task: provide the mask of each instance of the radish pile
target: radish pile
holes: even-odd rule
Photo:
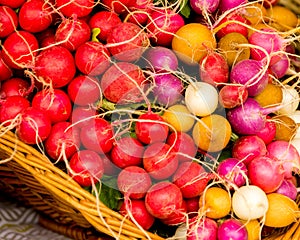
[[[299,190],[300,152],[299,68],[299,22],[297,15],[274,0],[255,1],[239,0],[142,1],[124,0],[120,1],[66,0],[0,0],[0,113],[1,135],[11,129],[20,140],[44,153],[54,164],[61,163],[72,178],[109,207],[133,221],[147,236],[147,231],[155,232],[163,237],[175,239],[229,240],[260,239],[271,234],[273,229],[286,227],[299,219],[299,209],[296,201]],[[287,13],[286,22],[281,16],[281,12]],[[289,210],[278,210],[277,203],[281,203],[280,208]]]

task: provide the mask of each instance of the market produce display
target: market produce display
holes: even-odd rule
[[[181,239],[224,240],[262,239],[299,221],[300,123],[299,93],[300,61],[299,54],[300,22],[297,13],[276,0],[193,0],[187,1],[133,0],[70,0],[18,0],[12,1],[0,0],[0,122],[1,126],[0,139],[9,132],[22,142],[40,152],[56,167],[65,173],[98,201],[122,217],[117,230],[104,223],[108,230],[104,232],[117,240],[122,238],[122,221],[128,221],[148,239],[159,238]],[[3,164],[15,158],[13,153],[8,158],[0,159]],[[103,213],[97,208],[98,219],[104,220]]]

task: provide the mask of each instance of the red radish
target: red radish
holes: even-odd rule
[[[84,187],[89,187],[96,183],[102,178],[104,171],[102,158],[96,152],[89,150],[83,150],[76,152],[72,157],[69,162],[69,167],[68,172],[71,177],[80,185]]]
[[[9,121],[15,119],[17,116],[19,114],[29,107],[30,107],[31,104],[30,104],[29,100],[22,96],[16,95],[18,96],[9,96],[4,99],[0,101],[0,123],[4,123],[5,121],[6,123],[3,125],[7,126],[12,122],[6,122],[7,121]]]
[[[207,217],[203,217],[199,219],[198,217],[193,217],[190,221],[188,231],[187,229],[187,234],[186,239],[189,240],[198,240],[199,238],[202,240],[217,240],[217,234],[218,226],[215,220],[212,219]]]
[[[14,10],[8,6],[0,6],[0,15],[1,23],[0,34],[0,38],[5,38],[16,30],[18,26],[18,16]]]
[[[197,152],[197,148],[195,144],[193,139],[190,134],[183,132],[173,132],[168,135],[166,142],[168,144],[177,152],[177,155],[179,162],[189,161],[193,158],[194,158]]]
[[[110,101],[114,103],[118,103],[122,104],[133,103],[138,102],[142,100],[142,95],[141,91],[145,83],[146,79],[141,68],[137,65],[132,63],[126,62],[118,62],[109,67],[102,76],[100,84],[104,97]]]
[[[53,10],[48,3],[43,1],[44,0],[29,0],[31,1],[26,1],[21,7],[19,10],[19,21],[20,27],[24,30],[29,32],[34,33],[40,32],[47,29],[52,23],[52,14]]]
[[[228,186],[233,189],[233,185],[239,187],[243,186],[246,182],[247,174],[247,168],[245,164],[241,161],[235,158],[227,158],[220,163],[217,168],[217,174],[220,176],[221,180],[225,180],[225,182],[230,185]]]
[[[182,194],[179,188],[174,184],[170,182],[165,181],[161,181],[161,182],[156,183],[150,187],[150,188],[147,192],[145,197],[145,201],[146,207],[150,214],[159,219],[166,219],[173,214],[173,212],[178,210],[181,208],[183,201]]]
[[[83,106],[92,105],[101,98],[102,93],[101,92],[99,80],[97,78],[90,76],[83,75],[79,75],[74,78],[74,79],[70,81],[67,87],[67,92],[72,102],[76,104],[76,105]]]
[[[161,219],[161,222],[165,224],[166,225],[178,225],[186,222],[188,218],[187,213],[187,208],[186,201],[183,199],[182,205],[180,209],[174,211],[169,217],[165,219]]]
[[[268,116],[266,117],[267,121],[265,123],[265,125],[260,131],[256,133],[256,136],[260,137],[265,143],[266,145],[272,142],[274,139],[276,135],[276,126],[275,122],[267,120],[271,118],[272,117]]]
[[[209,53],[200,60],[199,67],[200,77],[202,81],[209,83],[215,86],[218,86],[219,84],[226,83],[229,81],[229,67],[226,60],[223,55],[217,52],[213,52]]]
[[[189,216],[189,218],[194,218],[192,217],[197,216],[199,208],[199,201],[200,197],[193,197],[195,198],[191,198],[185,199],[186,204],[187,208],[187,212]]]
[[[267,145],[268,156],[278,159],[281,163],[283,167],[284,171],[284,176],[287,178],[291,178],[293,172],[298,172],[299,174],[300,166],[300,156],[296,148],[290,143],[286,141],[280,140],[275,140],[277,141],[273,141]]]
[[[144,200],[140,200],[132,199],[128,201],[124,201],[121,206],[119,212],[124,216],[126,216],[133,221],[133,219],[144,229],[146,230],[150,229],[153,225],[155,221],[155,218],[147,211]]]
[[[147,144],[151,144],[157,142],[163,142],[167,139],[169,131],[169,127],[166,125],[164,120],[161,116],[156,113],[152,112],[148,112],[139,116],[135,128],[135,132],[138,139],[143,143]]]
[[[217,31],[216,35],[219,39],[225,36],[226,34],[234,32],[239,33],[243,35],[247,38],[248,36],[248,29],[247,27],[237,23],[228,23],[226,22],[235,21],[240,22],[244,24],[249,24],[248,20],[241,15],[235,12],[234,12],[227,15],[219,21],[218,21],[216,26],[214,27],[217,28],[221,26],[221,25],[226,24],[221,29]],[[222,4],[222,1],[225,1],[223,0],[221,0],[220,4]]]
[[[262,130],[264,127],[267,120],[266,117],[268,113],[275,112],[278,108],[262,108],[257,101],[252,98],[247,98],[247,100],[240,106],[228,110],[227,114],[227,118],[230,123],[232,128],[235,133],[243,135],[253,135]]]
[[[107,8],[112,12],[117,14],[121,14],[121,13],[125,12],[126,8],[130,7],[133,1],[131,0],[121,0],[117,1],[113,0],[103,0],[101,1],[105,8]]]
[[[240,106],[247,100],[248,96],[248,91],[246,87],[245,86],[231,85],[226,85],[222,87],[219,92],[219,101],[222,106],[229,109],[232,108],[239,106]]]
[[[218,240],[247,240],[248,238],[248,233],[246,228],[244,224],[240,221],[236,219],[231,218],[224,221],[220,224],[218,228],[217,235]]]
[[[55,123],[62,121],[67,121],[71,115],[72,109],[71,101],[68,95],[63,90],[59,89],[52,89],[54,90],[47,89],[43,89],[35,94],[32,100],[32,107],[33,107],[42,111],[49,116],[50,119],[52,124]]]
[[[59,88],[67,85],[74,77],[76,72],[76,68],[73,56],[72,55],[69,50],[61,46],[53,46],[49,48],[41,51],[37,57],[36,62],[34,69],[38,78],[44,83],[51,84],[55,88]]]
[[[255,158],[247,165],[248,171],[248,176],[250,181],[252,185],[255,185],[262,189],[265,193],[270,193],[276,191],[282,183],[284,179],[284,170],[279,160],[265,156],[259,156]]]
[[[267,72],[262,72],[264,67],[262,62],[254,60],[255,59],[246,59],[240,61],[232,67],[230,74],[230,82],[243,85],[247,88],[249,97],[250,96],[255,96],[262,92],[268,83],[269,79],[268,74]]]
[[[101,41],[106,42],[107,37],[112,28],[122,22],[120,18],[116,13],[109,11],[101,10],[103,11],[99,11],[92,15],[88,22],[89,25],[91,29],[95,29],[98,28],[100,29],[100,33],[97,36],[97,38]]]
[[[169,145],[161,142],[159,142],[148,145],[144,152],[143,157],[143,165],[145,170],[149,173],[151,177],[158,180],[162,180],[166,179],[172,175],[176,170],[178,166],[178,160],[175,152],[171,149]]]
[[[149,40],[147,35],[142,28],[137,25],[133,23],[127,22],[122,22],[115,26],[110,31],[107,36],[107,47],[110,52],[117,60],[122,61],[132,62],[138,60],[142,55],[145,49],[145,48],[149,46]]]
[[[22,78],[14,77],[13,77],[2,82],[0,92],[0,98],[5,98],[11,96],[20,96],[27,97],[30,92],[30,87],[29,82]]]
[[[84,17],[88,15],[92,12],[94,5],[94,1],[92,0],[71,0],[73,1],[65,0],[56,0],[56,6],[61,13],[66,17],[70,17],[76,15],[76,17]]]
[[[184,198],[193,198],[199,196],[204,191],[207,186],[208,183],[211,179],[211,175],[206,172],[205,170],[199,163],[195,162],[182,162],[178,167],[172,178],[173,183],[179,187],[181,191]]]
[[[219,9],[223,12],[228,11],[226,10],[230,10],[234,8],[242,5],[247,3],[247,0],[220,0],[219,7]]]
[[[151,177],[157,180],[161,180],[166,179],[172,175],[176,170],[178,166],[178,159],[176,153],[173,149],[171,149],[169,145],[162,142],[158,142],[148,145],[144,152],[143,157],[143,165],[145,170],[149,173]]]
[[[111,162],[109,154],[104,154],[106,155],[103,155],[104,172],[104,174],[110,176],[115,176],[119,174],[117,173],[119,173],[121,169],[118,168]]]
[[[120,168],[124,168],[128,166],[141,166],[142,164],[142,160],[144,149],[144,147],[140,141],[135,138],[129,136],[127,137],[123,137],[115,141],[115,142],[110,154],[111,160],[116,166]]]
[[[191,2],[190,0],[190,5],[193,11],[196,13],[201,15],[207,13],[211,13],[215,12],[218,8],[220,0],[213,0],[209,1],[205,0],[192,0]]]
[[[94,117],[97,113],[96,109],[94,109],[89,106],[74,106],[72,110],[71,121],[73,125],[74,123],[74,127],[80,127],[89,125],[93,123],[93,115]]]
[[[108,121],[102,118],[98,117],[96,117],[90,125],[84,126],[81,128],[80,135],[81,141],[84,147],[88,149],[93,150],[99,153],[105,153],[109,152],[112,148],[113,144],[113,133],[111,125]]]
[[[73,51],[77,49],[80,45],[86,42],[90,39],[91,31],[89,26],[84,20],[78,19],[69,18],[62,21],[58,26],[55,35],[55,41],[64,47],[71,51]]]
[[[279,35],[277,31],[270,28],[264,28],[260,30],[262,31],[255,31],[250,35],[249,39],[249,43],[262,48],[269,54],[275,53],[283,49],[284,49],[284,45],[283,45],[285,41],[284,38]],[[267,57],[265,52],[261,51],[261,50],[254,47],[253,46],[250,50],[251,58],[257,60],[261,60]]]
[[[75,62],[76,66],[83,74],[87,75],[91,75],[93,76],[102,74],[109,66],[110,64],[110,54],[106,47],[100,42],[90,41],[88,41],[79,46],[76,51],[75,56]]]
[[[17,0],[13,1],[9,0],[0,0],[0,4],[3,5],[16,9],[14,8],[18,8],[22,6],[21,5],[27,0]]]
[[[242,136],[235,141],[233,146],[232,149],[232,156],[237,159],[242,161],[245,165],[247,165],[255,158],[259,156],[263,156],[267,154],[267,150],[266,145],[262,139],[256,135],[250,135],[246,136]]]
[[[171,72],[176,71],[178,67],[178,60],[176,54],[170,49],[165,47],[159,46],[155,47],[152,47],[147,49],[146,54],[145,52],[146,63],[150,69],[151,69],[155,72],[165,72],[163,71]]]
[[[34,145],[46,140],[49,135],[51,131],[51,121],[47,115],[42,111],[38,109],[32,108],[34,107],[27,107],[20,115],[20,122],[16,129],[16,133],[20,140],[27,144],[32,145]]]
[[[176,76],[169,73],[161,73],[163,74],[158,74],[153,77],[154,79],[153,96],[154,94],[155,99],[157,99],[158,103],[165,106],[169,106],[173,105],[178,102],[183,98],[182,93],[184,89],[184,87],[182,81],[177,77]]]
[[[13,73],[11,68],[4,62],[2,55],[2,51],[0,51],[0,81],[6,80],[10,78],[11,76],[12,78]]]
[[[33,66],[37,52],[38,46],[39,48],[38,42],[35,36],[27,31],[20,30],[12,33],[6,38],[3,44],[2,49],[2,57],[5,63],[10,67],[16,69],[28,68]]]
[[[50,134],[46,140],[45,142],[45,146],[46,152],[51,159],[56,160],[64,160],[64,158],[68,159],[69,160],[72,156],[74,154],[77,152],[80,146],[80,141],[79,130],[76,128],[71,127],[71,123],[66,121],[62,121],[62,122],[55,123],[52,127]]]
[[[142,0],[138,1],[133,1],[132,4],[126,13],[124,14],[125,16],[124,18],[129,22],[131,22],[138,25],[145,25],[147,22],[151,13],[152,12],[154,7],[153,0]]]
[[[275,192],[278,193],[282,194],[292,199],[292,200],[296,200],[297,196],[298,193],[297,188],[293,182],[291,181],[293,180],[284,179],[282,183],[279,187]]]
[[[180,27],[182,27],[185,23],[183,17],[178,13],[170,9],[159,9],[152,12],[147,22],[147,31],[149,32],[150,38],[154,45],[167,47],[170,46],[174,35]]]
[[[42,32],[36,33],[37,38],[39,42],[40,48],[43,48],[54,45],[56,44],[55,39],[55,29],[53,28],[48,28]]]
[[[127,198],[136,199],[142,199],[146,194],[146,193],[151,186],[152,185],[152,181],[149,175],[142,167],[134,166],[129,166],[125,168],[118,174],[117,181],[118,188],[125,196],[125,201]]]

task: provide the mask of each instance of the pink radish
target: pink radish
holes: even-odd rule
[[[71,0],[73,1],[65,0],[56,0],[56,6],[62,14],[66,17],[70,17],[74,15],[76,15],[76,17],[84,17],[88,15],[92,12],[94,5],[94,1],[92,0]]]
[[[227,219],[220,224],[218,228],[217,235],[217,239],[220,240],[247,240],[248,238],[248,233],[246,228],[242,222],[237,219],[236,219],[230,218],[232,219]]]
[[[217,240],[217,236],[218,226],[215,220],[212,219],[207,217],[200,218],[196,217],[193,217],[189,222],[189,226],[187,230],[187,235],[186,239],[189,240],[196,240],[200,238],[200,236],[202,240]]]
[[[151,187],[152,181],[149,175],[142,167],[134,166],[129,166],[123,169],[122,169],[117,178],[117,182],[118,188],[125,196],[125,200],[128,198],[137,199],[141,199],[145,196],[147,191]]]
[[[5,38],[16,30],[18,26],[18,16],[14,10],[8,6],[0,6],[0,13],[1,25],[0,34],[0,38]]]
[[[275,192],[278,193],[282,194],[288,197],[293,200],[296,200],[297,196],[298,193],[297,188],[294,183],[290,180],[288,179],[284,179],[282,183],[279,187]]]
[[[76,153],[80,147],[80,141],[79,130],[76,128],[71,127],[71,123],[66,121],[60,121],[62,122],[55,123],[52,127],[50,134],[46,140],[45,142],[45,146],[46,152],[50,158],[56,161],[57,160],[64,160],[64,158],[68,160],[72,157],[72,155]]]
[[[147,23],[148,19],[154,8],[153,0],[142,0],[140,1],[132,1],[132,4],[124,14],[125,15],[124,18],[125,19],[129,22],[131,22],[138,25],[144,25]]]
[[[181,208],[183,201],[182,194],[179,188],[174,184],[169,182],[164,181],[153,184],[147,192],[145,197],[145,201],[146,207],[150,214],[159,219],[166,219],[173,214],[173,212],[178,210]]]
[[[42,111],[38,109],[36,109],[32,107],[28,107],[21,113],[20,118],[20,122],[16,129],[16,133],[20,140],[27,144],[32,145],[38,144],[47,139],[47,138],[50,134],[51,130],[51,121],[49,117]]]
[[[275,122],[269,121],[267,120],[270,119],[270,116],[268,116],[266,117],[267,121],[266,120],[265,125],[260,131],[256,133],[256,136],[260,137],[265,143],[266,145],[272,142],[274,139],[276,135],[276,126]]]
[[[148,145],[144,152],[143,157],[143,166],[145,170],[149,173],[151,177],[157,180],[164,180],[170,177],[176,170],[178,166],[178,159],[176,153],[173,149],[171,149],[169,145],[162,142],[157,142],[152,144]]]
[[[202,0],[193,0],[189,2],[192,9],[195,13],[200,14],[200,15],[204,13],[211,13],[215,12],[218,8],[220,1],[221,0],[214,0],[210,1]]]
[[[103,175],[104,171],[102,159],[97,153],[90,150],[82,150],[75,153],[70,160],[69,165],[70,169],[68,169],[68,172],[71,177],[79,184],[84,187],[89,187],[96,183],[100,180]]]
[[[242,5],[248,2],[246,1],[248,0],[220,0],[219,7],[219,9],[223,12],[228,11],[226,10],[231,10],[231,9]]]

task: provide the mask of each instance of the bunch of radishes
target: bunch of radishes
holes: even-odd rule
[[[298,92],[299,72],[299,61],[294,43],[299,37],[294,37],[293,22],[282,25],[275,21],[272,28],[256,27],[264,12],[277,6],[277,2],[266,0],[261,2],[216,0],[203,1],[199,0],[171,2],[146,0],[140,1],[44,0],[0,0],[0,37],[1,41],[0,64],[0,119],[2,134],[9,130],[13,131],[20,140],[38,149],[50,158],[54,164],[60,161],[65,163],[68,172],[82,187],[95,190],[95,184],[107,184],[105,176],[115,177],[116,188],[123,196],[116,210],[128,217],[140,228],[149,231],[156,221],[168,226],[184,224],[183,233],[187,239],[247,239],[248,235],[243,221],[260,220],[263,227],[269,206],[267,194],[279,193],[294,201],[298,193],[297,177],[300,169],[299,145],[299,96]],[[211,186],[227,190],[232,202],[229,213],[219,218],[210,218],[202,211],[200,201]],[[196,43],[189,38],[190,32],[186,26],[199,30],[202,35]],[[263,19],[272,23],[272,17]],[[252,199],[253,205],[249,202],[244,199]]]

